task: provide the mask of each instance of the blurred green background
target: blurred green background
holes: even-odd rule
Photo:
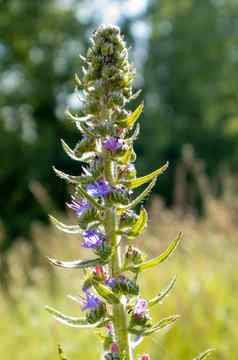
[[[148,274],[144,281],[145,295],[153,296],[156,289],[164,285],[175,272],[179,278],[177,289],[163,306],[158,308],[157,316],[170,311],[181,313],[181,320],[172,331],[145,343],[144,349],[151,352],[153,360],[192,359],[196,353],[210,346],[218,348],[214,358],[236,360],[238,351],[236,326],[238,318],[236,306],[238,277],[236,273],[238,190],[237,183],[238,161],[238,0],[83,0],[0,0],[0,7],[0,282],[1,286],[0,303],[0,355],[6,360],[55,359],[57,341],[64,343],[70,360],[81,358],[80,350],[89,348],[85,358],[94,359],[98,358],[90,348],[89,334],[79,334],[54,324],[43,309],[44,302],[53,303],[75,312],[63,296],[72,289],[66,285],[71,281],[73,288],[79,289],[77,274],[64,274],[49,268],[43,255],[71,257],[80,250],[75,239],[66,239],[48,224],[48,212],[59,213],[61,217],[70,217],[65,208],[70,189],[53,174],[52,165],[74,175],[80,173],[80,167],[67,158],[60,146],[60,137],[72,145],[78,140],[78,133],[64,115],[65,108],[76,106],[73,77],[75,71],[80,75],[82,65],[78,53],[85,54],[91,32],[102,22],[119,24],[130,48],[130,57],[137,69],[135,87],[143,89],[140,100],[145,100],[145,109],[141,121],[141,133],[136,145],[138,173],[143,174],[156,168],[167,160],[171,163],[168,173],[159,179],[156,190],[163,199],[155,197],[149,204],[152,219],[147,232],[139,241],[151,254],[162,249],[177,230],[185,230],[185,241],[176,258],[172,259],[156,274]]]

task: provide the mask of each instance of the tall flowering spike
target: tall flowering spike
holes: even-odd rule
[[[125,246],[125,241],[134,241],[147,225],[147,213],[143,206],[137,214],[135,209],[150,193],[157,179],[167,168],[167,164],[145,176],[137,177],[134,163],[137,158],[132,145],[139,132],[139,127],[136,123],[143,110],[143,104],[138,105],[134,111],[128,111],[126,107],[130,99],[135,99],[138,92],[133,94],[132,84],[135,72],[128,60],[128,53],[125,42],[118,27],[111,25],[102,25],[92,34],[91,45],[83,59],[82,76],[80,80],[78,74],[75,78],[82,100],[83,105],[78,115],[67,111],[69,118],[81,133],[77,144],[72,148],[62,141],[65,152],[72,160],[85,162],[81,176],[68,175],[59,170],[55,170],[57,175],[75,186],[75,191],[68,205],[75,213],[76,225],[66,225],[52,218],[57,228],[67,233],[79,236],[81,245],[93,254],[91,259],[70,261],[50,259],[51,263],[66,269],[83,269],[85,276],[83,283],[83,297],[70,297],[81,305],[85,318],[69,317],[50,307],[47,308],[58,320],[66,325],[83,328],[92,328],[105,327],[104,359],[134,360],[134,349],[145,337],[173,324],[178,317],[172,316],[160,320],[153,325],[148,309],[159,302],[172,288],[171,284],[150,301],[141,298],[138,280],[141,273],[158,265],[167,259],[177,246],[181,238],[180,234],[161,255],[153,259],[146,260],[146,255],[134,246]],[[132,191],[147,183],[145,188],[136,198]],[[140,360],[150,360],[149,355],[143,355]]]

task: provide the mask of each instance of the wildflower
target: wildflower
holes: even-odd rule
[[[104,235],[100,232],[96,230],[90,229],[92,230],[87,230],[83,232],[84,242],[82,243],[82,247],[86,248],[90,248],[95,249],[99,247],[103,242],[105,238],[104,239]]]
[[[103,25],[94,32],[91,46],[83,60],[86,64],[82,72],[82,82],[76,75],[76,81],[84,95],[84,104],[82,108],[82,117],[72,116],[83,136],[73,150],[64,145],[65,152],[74,160],[81,160],[87,164],[80,176],[73,177],[58,171],[57,174],[75,184],[76,195],[67,205],[78,215],[78,224],[73,226],[54,221],[59,229],[71,233],[81,233],[83,237],[82,247],[94,250],[96,258],[84,261],[61,261],[53,259],[53,263],[64,268],[84,268],[86,277],[83,283],[83,297],[79,301],[82,306],[82,311],[86,311],[84,318],[72,318],[53,310],[51,311],[59,320],[70,326],[79,324],[81,328],[96,327],[106,327],[106,335],[104,341],[104,360],[129,359],[133,358],[132,352],[145,336],[157,330],[157,326],[153,326],[148,309],[148,302],[140,297],[137,276],[124,275],[120,274],[129,271],[136,275],[149,268],[157,265],[162,261],[160,256],[151,261],[145,262],[144,254],[130,245],[124,252],[123,240],[129,240],[140,234],[147,222],[147,214],[143,208],[138,216],[134,209],[150,192],[158,176],[163,172],[167,165],[145,176],[137,178],[135,166],[136,154],[133,149],[133,143],[138,133],[138,128],[129,136],[143,109],[143,104],[138,105],[133,114],[125,109],[127,103],[139,94],[133,94],[132,83],[135,71],[128,61],[128,52],[118,27]],[[181,234],[161,257],[165,260],[176,247],[181,237]],[[133,189],[152,181],[141,194],[132,199]],[[78,199],[77,195],[82,187],[87,193],[84,199]],[[150,360],[150,356],[146,354],[140,356],[140,360]],[[133,334],[132,340],[127,334]]]
[[[145,314],[147,309],[148,302],[146,300],[142,299],[138,299],[135,305],[133,313],[135,316],[140,318],[144,317]]]
[[[114,353],[118,353],[119,351],[117,343],[113,342],[111,346],[111,352]]]
[[[110,137],[104,141],[103,144],[103,148],[108,151],[115,152],[122,148],[123,144],[123,140],[121,138],[117,137]]]
[[[109,277],[105,282],[105,284],[113,289],[114,287],[115,289],[116,283],[116,279],[113,277]]]
[[[108,275],[104,268],[102,266],[98,265],[94,268],[93,272],[96,278],[100,280],[104,280],[106,279]]]
[[[106,180],[102,179],[101,179],[92,184],[87,185],[86,189],[89,195],[93,196],[95,197],[108,195],[112,191],[112,187],[110,185]]]
[[[101,300],[95,295],[90,293],[88,290],[84,290],[85,296],[86,294],[86,299],[83,299],[82,302],[84,304],[82,308],[80,309],[83,311],[93,309],[99,308],[102,304]]]
[[[151,359],[149,355],[150,354],[146,354],[142,355],[143,356],[139,359],[142,360],[150,360]]]
[[[76,214],[78,216],[82,215],[83,214],[85,210],[89,209],[92,206],[86,201],[88,200],[82,199],[78,200],[73,196],[71,196],[72,199],[70,203],[67,203],[67,206],[73,210]]]
[[[108,334],[112,336],[114,335],[114,331],[113,324],[110,320],[110,322],[108,322],[106,326],[108,331]]]

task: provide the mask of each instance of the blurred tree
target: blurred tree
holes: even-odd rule
[[[209,176],[216,176],[220,164],[225,163],[232,166],[237,172],[238,168],[237,158],[232,154],[237,154],[238,148],[238,135],[237,128],[234,124],[237,112],[238,94],[238,24],[237,20],[238,8],[236,1],[208,0],[182,0],[178,2],[171,0],[151,0],[146,19],[150,27],[151,33],[149,44],[148,57],[144,67],[144,75],[146,98],[145,125],[143,131],[144,135],[140,147],[141,154],[152,163],[158,162],[158,158],[171,160],[174,166],[181,152],[182,144],[189,143],[193,144],[196,154],[206,161]],[[163,191],[168,195],[175,177],[171,176],[163,182]],[[142,165],[145,169],[148,165],[145,160]]]
[[[1,59],[0,68],[1,73],[0,80],[1,89],[0,102],[0,145],[1,159],[0,176],[1,218],[5,227],[7,240],[2,243],[2,250],[7,250],[16,236],[29,236],[30,222],[33,220],[47,218],[30,191],[30,181],[37,180],[46,187],[62,205],[65,194],[65,189],[62,183],[56,180],[54,174],[48,172],[53,163],[60,168],[66,169],[73,166],[63,155],[59,148],[58,137],[70,138],[73,142],[75,134],[68,124],[62,121],[69,91],[73,90],[71,80],[79,61],[78,54],[84,47],[84,36],[89,23],[83,23],[75,6],[79,6],[79,1],[42,0],[38,1],[20,0],[9,0],[0,4],[0,55]]]
[[[171,189],[174,181],[176,163],[184,143],[192,143],[195,149],[196,156],[206,161],[208,174],[213,177],[217,174],[219,164],[225,163],[237,171],[238,141],[238,119],[237,115],[238,77],[237,67],[238,61],[238,8],[236,0],[181,0],[176,2],[172,0],[148,0],[147,13],[138,12],[132,7],[127,12],[126,1],[109,2],[113,12],[116,5],[124,8],[120,21],[121,27],[135,50],[134,57],[138,71],[138,86],[143,88],[143,96],[146,101],[143,128],[143,137],[139,138],[137,149],[140,173],[145,173],[155,167],[164,160],[171,160],[171,168],[169,174],[162,177],[159,184],[161,193],[165,194],[169,203],[173,201]],[[77,174],[77,166],[66,158],[60,148],[58,138],[63,136],[67,143],[73,144],[78,137],[69,123],[63,121],[64,111],[67,104],[75,107],[75,96],[68,94],[73,88],[72,76],[79,65],[78,52],[83,53],[88,32],[99,20],[100,12],[89,7],[100,7],[100,3],[81,0],[9,0],[0,2],[0,150],[1,154],[0,179],[0,194],[2,203],[0,217],[6,231],[6,240],[0,244],[0,250],[7,250],[18,236],[29,236],[31,220],[46,219],[46,214],[33,196],[29,186],[36,180],[45,187],[53,197],[52,202],[63,206],[66,195],[65,184],[57,179],[49,169],[53,164],[67,172]],[[130,17],[131,10],[135,17]]]

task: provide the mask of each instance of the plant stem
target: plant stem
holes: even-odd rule
[[[119,347],[120,359],[127,360],[133,360],[133,354],[130,343],[130,337],[128,331],[128,319],[126,306],[123,302],[123,296],[120,303],[112,305],[113,313],[113,322],[116,340],[118,347]],[[105,230],[107,239],[110,239],[110,241],[114,250],[111,263],[111,276],[114,277],[118,276],[121,272],[122,268],[121,256],[120,237],[117,233],[118,227],[119,217],[116,208],[110,204],[106,212]],[[107,158],[105,161],[105,177],[110,183],[114,183],[115,179],[113,162]]]

